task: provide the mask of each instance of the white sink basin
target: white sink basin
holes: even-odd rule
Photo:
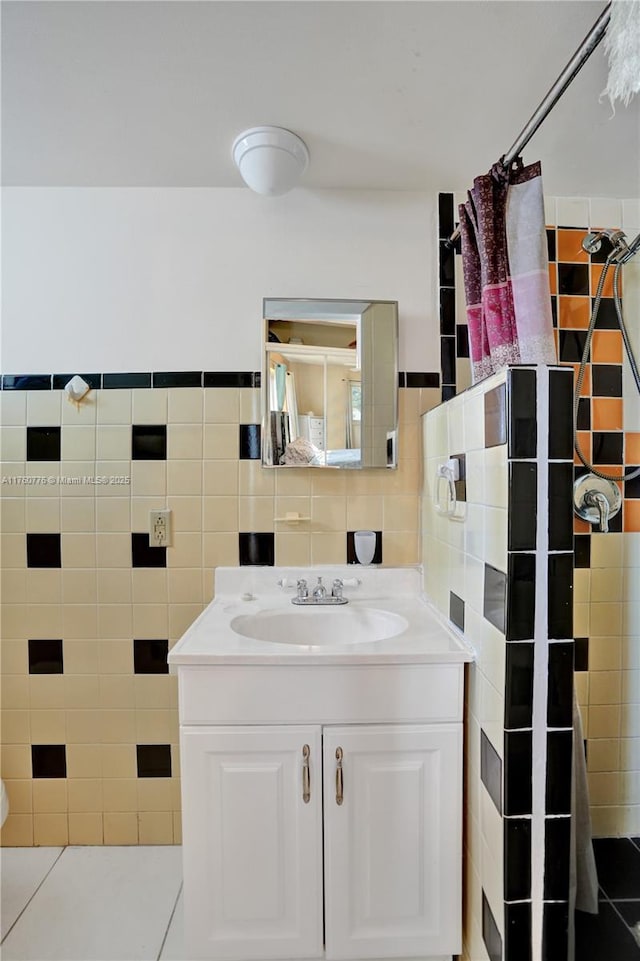
[[[376,642],[397,636],[407,629],[408,621],[400,615],[369,607],[320,607],[267,609],[253,614],[237,616],[231,620],[230,627],[236,634],[262,641],[303,646],[339,647],[345,645]]]

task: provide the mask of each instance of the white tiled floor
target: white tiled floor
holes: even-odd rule
[[[30,848],[4,848],[0,853],[2,880],[2,944],[0,953],[3,961],[186,961],[183,948],[181,881],[181,848],[166,846]]]

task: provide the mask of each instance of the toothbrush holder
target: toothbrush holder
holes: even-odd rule
[[[354,531],[354,549],[358,562],[363,565],[368,565],[372,563],[375,554],[377,537],[375,531],[367,530]]]

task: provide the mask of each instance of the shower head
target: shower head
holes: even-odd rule
[[[612,259],[616,259],[624,254],[629,250],[626,241],[626,236],[623,231],[611,228],[589,232],[582,241],[582,246],[585,251],[591,254],[597,252],[601,247],[603,238],[606,238],[610,243],[612,247],[612,254],[615,255]]]

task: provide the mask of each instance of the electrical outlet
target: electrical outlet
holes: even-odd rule
[[[149,540],[150,546],[162,547],[171,546],[172,530],[171,509],[163,509],[161,510],[151,510],[149,514]]]

